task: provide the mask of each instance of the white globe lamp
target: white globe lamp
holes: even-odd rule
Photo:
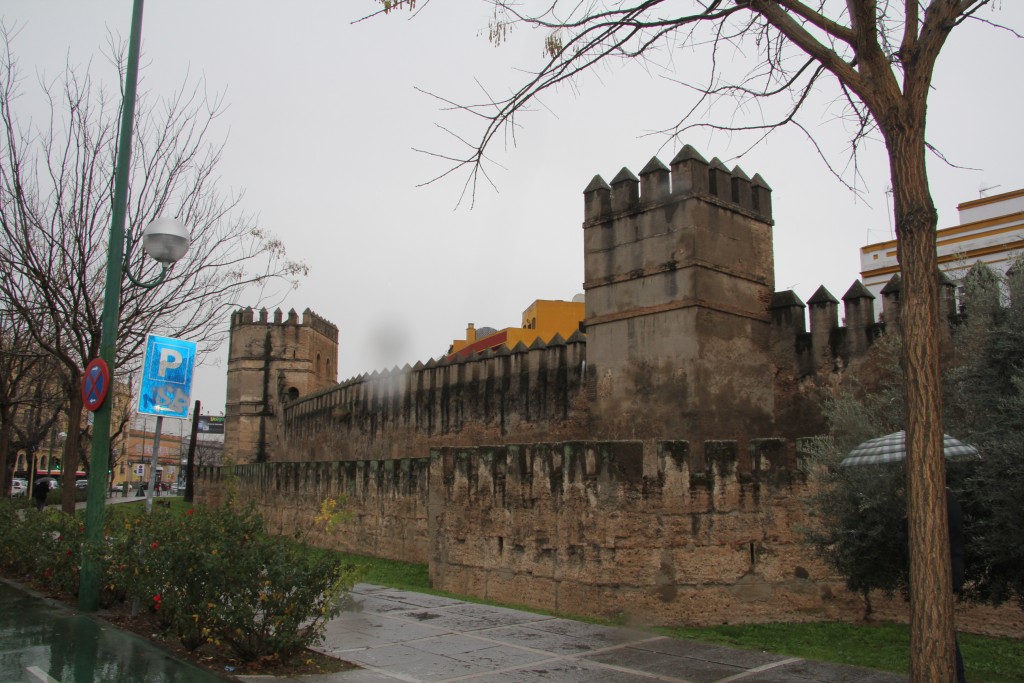
[[[142,234],[143,248],[151,257],[166,266],[178,261],[188,250],[190,243],[190,235],[188,230],[182,222],[174,218],[161,217],[154,220],[147,225]]]

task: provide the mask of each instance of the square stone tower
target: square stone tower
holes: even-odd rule
[[[338,330],[335,325],[306,309],[301,322],[293,308],[285,321],[279,308],[275,311],[273,321],[269,321],[267,309],[262,309],[257,321],[251,308],[233,312],[231,319],[226,400],[224,457],[235,463],[260,462],[276,459],[282,443],[283,407],[285,403],[332,386],[337,383],[338,343]]]
[[[757,174],[750,180],[738,166],[730,171],[716,158],[709,163],[687,144],[668,167],[655,158],[636,176],[624,168],[609,185],[597,175],[584,192],[585,208],[584,230],[588,393],[592,438],[688,439],[692,442],[748,434],[771,435],[773,424],[773,375],[770,351],[770,301],[774,286],[771,190]]]

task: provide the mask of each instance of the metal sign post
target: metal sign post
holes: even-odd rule
[[[153,505],[153,499],[156,481],[156,476],[158,464],[159,450],[161,433],[162,429],[163,417],[159,416],[156,421],[155,431],[153,443],[153,450],[151,460],[145,503],[146,512],[151,514]]]

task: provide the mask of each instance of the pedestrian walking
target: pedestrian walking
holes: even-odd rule
[[[44,509],[50,489],[50,484],[48,479],[44,478],[40,478],[35,481],[32,492],[32,496],[36,503],[37,510],[41,511]]]

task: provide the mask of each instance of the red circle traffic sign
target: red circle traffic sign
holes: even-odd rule
[[[82,382],[82,395],[85,407],[89,410],[95,412],[102,406],[109,391],[110,375],[108,367],[103,359],[97,358],[90,361],[85,370]]]

